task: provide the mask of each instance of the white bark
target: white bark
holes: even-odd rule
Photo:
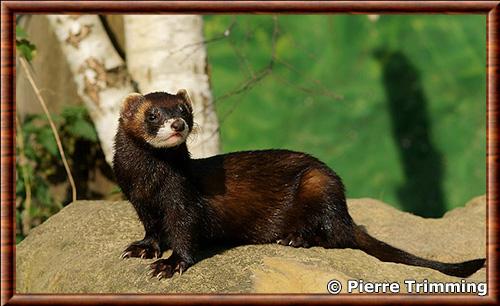
[[[127,61],[128,70],[132,78],[136,81],[141,92],[165,91],[173,94],[182,88],[186,89],[193,101],[194,121],[198,124],[194,134],[188,141],[188,145],[193,157],[205,157],[219,153],[220,148],[218,128],[218,122],[213,103],[208,76],[206,70],[206,51],[202,29],[203,23],[201,16],[191,15],[159,15],[155,16],[125,15],[124,21]]]
[[[122,99],[128,94],[134,91],[132,86],[124,63],[113,47],[97,15],[80,15],[76,16],[66,15],[46,15],[56,35],[73,75],[73,80],[77,86],[78,94],[84,102],[94,123],[107,163],[112,163],[114,137],[118,126],[119,111]]]

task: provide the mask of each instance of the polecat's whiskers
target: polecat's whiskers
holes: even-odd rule
[[[188,136],[186,140],[187,145],[188,144],[192,144],[196,142],[200,133],[201,133],[201,129],[198,123],[197,122],[193,122],[193,125],[191,133]]]

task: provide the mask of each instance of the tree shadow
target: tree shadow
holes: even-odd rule
[[[445,197],[442,184],[443,174],[443,166],[441,154],[433,144],[431,138],[432,128],[428,113],[426,97],[422,86],[420,73],[410,61],[406,55],[399,51],[391,51],[384,49],[378,49],[374,54],[382,66],[384,87],[386,92],[387,104],[391,119],[392,133],[399,152],[405,176],[405,183],[398,188],[397,194],[400,202],[406,211],[426,217],[441,217],[445,211]]]

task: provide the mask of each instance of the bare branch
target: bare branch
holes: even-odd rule
[[[251,89],[266,77],[272,73],[276,58],[276,44],[279,31],[278,22],[277,16],[273,16],[274,26],[272,36],[271,53],[271,57],[268,64],[263,68],[256,73],[251,75],[253,76],[247,80],[243,82],[234,89],[227,93],[221,96],[214,99],[214,103],[217,103],[223,100]]]
[[[316,79],[311,79],[310,81],[314,83],[320,87],[321,89],[321,95],[328,96],[338,100],[342,100],[343,96],[337,94],[330,90],[320,81]],[[278,58],[275,58],[276,62],[277,62],[296,74],[301,75],[301,72],[291,64],[282,59]],[[310,92],[318,91],[315,89],[307,89],[307,91],[312,91]],[[303,91],[307,88],[301,87],[303,88],[297,87],[301,90]]]
[[[312,87],[303,86],[292,83],[285,78],[276,73],[276,64],[280,64],[279,67],[283,67],[291,71],[298,76],[304,74],[292,64],[278,57],[277,52],[277,42],[281,31],[277,16],[272,16],[274,26],[272,31],[271,44],[271,52],[269,61],[267,65],[258,71],[254,71],[247,57],[242,50],[240,46],[231,39],[228,40],[229,43],[240,62],[240,69],[245,69],[249,73],[250,77],[240,83],[228,92],[214,99],[214,104],[238,95],[244,95],[267,77],[271,75],[277,81],[297,90],[310,95],[320,95],[329,97],[339,101],[344,97],[332,91],[320,81],[316,79],[305,78],[308,82],[317,85]],[[241,98],[233,102],[230,109],[220,118],[220,125],[226,120],[228,116],[234,112],[243,99]],[[308,57],[317,59],[316,55],[299,46],[306,53]],[[253,31],[245,35],[249,37]],[[217,129],[214,134],[220,132]],[[293,40],[294,44],[297,41]]]
[[[229,41],[229,42],[240,62],[240,66],[242,62],[244,66],[252,78],[255,78],[255,73],[250,64],[247,57],[243,55],[243,54],[242,50],[238,47],[237,46],[231,38]]]
[[[212,43],[228,38],[232,32],[233,29],[236,25],[236,17],[233,17],[233,20],[229,26],[220,34],[214,37],[197,42],[193,43],[187,44],[181,47],[180,48],[169,53],[170,56],[180,52],[182,52],[186,49],[191,48],[193,49],[188,53],[186,55],[182,61],[180,62],[185,62],[190,56],[196,52],[201,48],[203,48],[210,43]]]

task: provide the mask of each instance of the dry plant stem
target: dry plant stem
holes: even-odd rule
[[[16,115],[16,124],[17,132],[19,137],[16,137],[17,142],[19,149],[19,155],[20,163],[23,174],[23,179],[25,187],[25,198],[23,214],[22,229],[24,235],[28,234],[31,228],[31,220],[29,212],[31,208],[31,185],[30,180],[26,166],[27,160],[25,155],[24,144],[24,136],[19,121],[18,117]]]
[[[46,104],[35,82],[24,58],[20,58],[21,63],[24,71],[30,83],[33,88],[38,99],[46,115],[50,125],[57,144],[60,155],[65,168],[72,191],[72,201],[75,202],[77,198],[76,188],[73,177],[66,159],[65,155],[56,127],[46,106]]]

